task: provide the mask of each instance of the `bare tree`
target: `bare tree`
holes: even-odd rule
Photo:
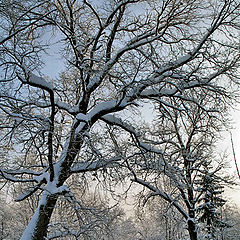
[[[161,103],[160,109],[178,109],[173,100],[179,100],[184,104],[192,101],[201,106],[197,99],[193,99],[189,93],[201,89],[212,99],[223,101],[232,96],[230,87],[238,82],[237,68],[239,63],[239,43],[237,38],[239,29],[239,4],[237,0],[206,1],[202,0],[192,0],[182,1],[176,0],[148,1],[140,0],[104,1],[104,7],[92,2],[76,0],[8,1],[1,2],[0,11],[2,21],[0,46],[1,56],[1,71],[0,104],[1,124],[4,134],[2,140],[14,145],[19,158],[13,158],[10,165],[0,169],[2,179],[12,182],[26,184],[26,190],[16,201],[21,201],[34,194],[41,196],[36,210],[21,239],[42,239],[46,237],[49,223],[59,195],[68,197],[71,189],[64,184],[74,174],[82,175],[88,172],[106,171],[106,166],[112,166],[116,163],[126,162],[128,156],[124,156],[118,151],[113,151],[116,145],[115,139],[107,131],[104,138],[98,133],[105,132],[107,125],[120,127],[128,136],[132,136],[131,143],[135,144],[138,152],[146,151],[162,154],[165,149],[156,149],[145,141],[134,128],[134,124],[124,118],[124,114],[134,116],[134,111],[141,110],[140,105],[145,101]],[[60,44],[59,52],[65,65],[61,75],[52,80],[42,75],[42,69],[47,50],[55,38]]]
[[[191,92],[192,99],[195,99],[199,106],[192,102],[187,104],[182,104],[181,100],[174,100],[169,103],[175,108],[168,109],[160,105],[159,110],[159,119],[154,128],[147,133],[152,138],[148,141],[159,147],[161,146],[164,150],[161,156],[147,152],[141,156],[135,157],[134,163],[128,160],[128,167],[134,176],[133,181],[138,183],[150,190],[145,201],[156,196],[162,198],[179,212],[186,221],[189,234],[191,240],[198,240],[198,232],[204,233],[199,223],[204,222],[203,229],[206,229],[206,239],[214,239],[215,229],[225,226],[219,214],[222,206],[227,202],[221,197],[224,186],[234,184],[231,178],[224,173],[226,169],[226,158],[217,161],[217,155],[214,148],[218,138],[220,129],[226,124],[226,120],[224,116],[224,104],[215,103],[203,92],[199,90],[196,96],[194,92]],[[162,175],[164,175],[170,180],[170,187],[168,190],[162,180]],[[204,109],[203,106],[208,108],[209,110]]]
[[[236,239],[239,234],[239,226],[240,222],[239,215],[239,207],[235,205],[226,205],[222,210],[222,217],[224,220],[229,226],[228,228],[222,228],[219,234],[218,235],[218,239],[231,240]]]
[[[24,209],[19,208],[17,205],[9,200],[3,199],[1,195],[0,219],[0,239],[3,240],[16,240],[20,238],[21,237],[21,233],[24,229],[26,225],[25,218],[24,213],[25,215],[25,213]]]
[[[152,240],[156,239],[169,240],[174,240],[185,239],[187,235],[187,231],[183,217],[174,207],[162,198],[156,197],[147,202],[144,206],[139,204],[137,210],[136,219],[139,230],[143,239]],[[164,182],[165,191],[173,187],[169,185],[170,181],[163,176],[162,182]]]

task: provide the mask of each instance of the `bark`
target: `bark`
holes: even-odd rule
[[[53,195],[48,198],[46,205],[43,206],[42,204],[40,207],[40,212],[39,217],[36,228],[35,229],[34,235],[32,239],[35,240],[44,240],[47,235],[48,224],[49,224],[51,217],[53,211],[58,197]]]
[[[46,197],[43,196],[42,199],[47,198],[41,204],[41,200],[38,207],[35,213],[24,232],[21,238],[21,240],[44,240],[47,235],[48,224],[49,224],[51,217],[52,214],[57,201],[58,196],[55,194],[52,195],[49,195]]]
[[[194,221],[190,220],[188,220],[188,229],[189,235],[191,240],[197,240],[197,234],[196,223],[195,225]]]
[[[42,198],[39,203],[38,207],[34,215],[28,225],[21,238],[21,240],[44,240],[47,235],[47,231],[50,220],[58,198],[58,194],[51,194],[47,188],[43,193]],[[70,171],[71,166],[83,143],[83,138],[82,140],[80,133],[78,138],[74,139],[72,134],[71,140],[68,146],[68,153],[61,165],[61,172],[57,175],[55,177],[58,183],[56,187],[61,187],[71,174]],[[64,157],[64,152],[62,154]],[[85,128],[82,129],[85,131]]]

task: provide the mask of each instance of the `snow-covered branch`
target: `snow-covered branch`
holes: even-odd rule
[[[116,163],[122,160],[122,158],[120,157],[112,157],[114,158],[106,159],[101,159],[90,162],[81,162],[74,164],[71,168],[71,172],[74,173],[81,173],[95,171],[102,168],[106,167],[111,166]]]
[[[59,198],[70,190],[64,185],[72,174],[82,175],[87,172],[95,172],[110,167],[106,174],[116,170],[125,177],[128,169],[134,177],[133,181],[145,187],[151,192],[149,196],[159,196],[179,211],[185,219],[196,219],[196,199],[195,186],[209,171],[204,167],[209,165],[206,159],[211,159],[210,148],[215,131],[221,128],[218,119],[222,119],[228,102],[233,97],[240,78],[238,73],[239,61],[238,43],[239,23],[239,3],[235,0],[224,0],[217,3],[213,1],[161,1],[129,0],[104,2],[104,8],[95,1],[53,1],[47,0],[39,2],[22,0],[15,3],[10,7],[8,2],[1,4],[0,17],[3,23],[0,27],[3,36],[0,41],[0,78],[0,112],[1,138],[3,145],[22,153],[21,158],[11,156],[10,160],[3,153],[3,161],[0,173],[1,180],[27,184],[29,188],[17,200],[23,200],[40,190],[42,196],[35,213],[21,239],[25,240],[54,238],[74,233],[77,239],[80,232],[71,232],[68,228],[54,236],[47,229],[54,209]],[[151,122],[148,129],[141,122],[134,124],[122,119],[125,113],[134,116],[129,110],[134,105],[140,112],[139,102],[152,102],[159,124]],[[59,59],[53,65],[63,64],[63,68],[54,76],[44,77],[54,59]],[[175,189],[170,194],[158,186],[163,174]],[[187,224],[192,240],[197,240],[195,232],[196,222],[189,220]],[[140,124],[141,134],[137,130],[136,124]],[[57,56],[52,54],[53,46]],[[156,185],[150,184],[154,178]]]
[[[178,210],[182,215],[185,219],[188,219],[189,217],[187,212],[179,205],[177,201],[173,199],[170,195],[162,191],[155,187],[151,184],[143,180],[138,178],[133,178],[135,179],[131,180],[145,187],[151,191],[149,198],[153,196],[159,196],[171,204],[178,209]]]
[[[0,175],[5,179],[11,182],[20,182],[24,183],[25,181],[25,183],[30,182],[36,182],[36,180],[35,179],[31,179],[17,178],[12,175],[16,175],[20,173],[16,173],[15,171],[10,171],[8,174],[8,171],[1,169],[0,170]]]

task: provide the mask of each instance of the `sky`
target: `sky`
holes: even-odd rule
[[[238,166],[239,171],[240,169],[240,140],[239,142],[240,136],[240,105],[238,105],[234,111],[233,109],[230,113],[233,121],[231,133],[232,133],[232,137],[234,145],[234,149],[236,157],[236,161]],[[236,167],[234,161],[233,153],[231,145],[231,138],[229,133],[226,133],[224,137],[222,145],[223,149],[227,148],[229,153],[229,157],[231,161],[230,163],[232,167],[232,170],[233,174],[236,174]],[[240,207],[240,186],[233,189],[228,189],[226,190],[226,194],[227,198],[233,199],[231,200]]]

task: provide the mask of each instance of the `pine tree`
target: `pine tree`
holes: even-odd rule
[[[198,191],[203,197],[198,200],[200,204],[198,208],[200,217],[198,221],[203,223],[203,227],[204,227],[203,231],[205,232],[205,239],[209,240],[213,240],[217,239],[218,233],[221,229],[230,226],[222,220],[221,211],[222,207],[226,204],[226,200],[222,198],[222,194],[224,191],[224,183],[228,182],[228,180],[221,177],[219,175],[222,168],[220,167],[214,170],[213,167],[209,167],[209,162],[206,162],[203,173],[200,178],[201,178],[200,183],[199,181],[200,187]]]

